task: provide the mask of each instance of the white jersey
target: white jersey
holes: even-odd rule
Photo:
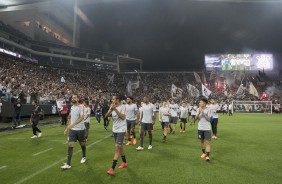
[[[86,122],[90,123],[90,117],[91,111],[90,107],[84,107],[84,119],[87,115],[88,117],[83,121]]]
[[[198,130],[211,130],[211,126],[210,122],[206,120],[204,116],[201,114],[199,116]],[[208,109],[206,108],[204,111],[204,113],[208,116],[210,116],[210,113]],[[199,110],[198,108],[197,111],[197,115],[199,111]]]
[[[171,115],[171,117],[177,117],[178,108],[178,104],[170,104],[169,106],[169,110],[171,111],[169,111]]]
[[[116,112],[114,111],[112,112],[113,126],[112,130],[115,134],[116,133],[126,132],[127,127],[126,126],[126,120],[124,120],[120,119]],[[122,114],[126,114],[126,107],[125,105],[121,105],[115,108]]]
[[[142,116],[141,122],[144,123],[153,123],[154,109],[154,105],[150,103],[149,104],[145,104],[145,102],[140,109]]]
[[[126,104],[126,120],[136,120],[137,118],[136,119],[138,109],[136,104]]]
[[[139,107],[139,121],[141,121],[141,120],[142,116],[141,118],[142,111],[142,107]]]
[[[228,110],[232,110],[232,104],[229,104],[228,109]]]
[[[192,113],[191,112],[192,110],[192,106],[190,104],[188,107],[188,112]]]
[[[188,108],[186,107],[181,106],[179,109],[180,113],[180,118],[187,118],[188,114]]]
[[[211,106],[210,104],[208,108],[210,111],[212,117],[213,115],[213,118],[218,118],[218,114],[217,111],[220,110],[220,106],[217,104],[211,104]]]
[[[159,114],[161,118],[160,119],[161,122],[169,122],[169,116],[168,115],[164,115],[164,113],[169,113],[169,108],[167,107],[161,107],[159,110]]]
[[[197,107],[198,108],[195,104],[195,106],[193,106],[191,111],[191,115],[196,115],[197,111]]]
[[[80,117],[80,116],[84,115],[84,106],[80,105],[73,105],[71,108],[71,114],[70,112],[71,118],[71,124],[75,123]],[[76,125],[71,129],[73,130],[84,130],[85,128],[85,126],[84,121],[82,121]]]

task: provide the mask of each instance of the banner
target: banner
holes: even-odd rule
[[[194,76],[196,81],[199,83],[201,83],[201,79],[199,75],[195,72],[194,71]]]
[[[114,73],[110,78],[109,76],[109,80],[108,85],[113,83],[114,81]]]
[[[132,96],[132,90],[131,86],[131,82],[130,79],[127,85],[127,95]]]
[[[257,90],[253,84],[254,83],[250,82],[249,87],[249,93],[259,98],[259,96]]]
[[[200,93],[198,89],[194,86],[190,84],[188,84],[187,87],[187,89],[189,96],[198,98],[200,95]]]
[[[172,83],[171,90],[171,96],[173,99],[182,98],[182,96],[183,90],[180,88],[179,88],[173,84]]]
[[[65,99],[61,98],[56,100],[57,108],[60,109],[62,108],[63,104],[64,102],[65,104]]]
[[[131,82],[131,88],[135,90],[135,89],[139,88],[139,80],[135,82]]]
[[[246,88],[242,85],[244,84],[240,84],[240,86],[239,86],[237,91],[236,94],[237,95],[244,95],[245,94],[245,90]]]
[[[202,84],[202,95],[206,97],[207,99],[209,97],[212,92],[205,86]]]
[[[142,80],[140,74],[138,72],[137,77],[138,82],[139,81]]]

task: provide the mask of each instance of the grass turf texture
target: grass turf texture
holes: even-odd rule
[[[134,149],[139,145],[124,146],[127,160],[129,167],[124,169],[116,168],[114,176],[107,176],[106,171],[111,167],[114,151],[114,145],[110,130],[106,132],[102,124],[97,124],[96,120],[92,119],[87,151],[87,160],[85,164],[80,164],[81,154],[79,143],[75,144],[71,170],[61,171],[60,166],[66,161],[67,151],[67,137],[63,135],[64,126],[58,125],[39,126],[43,133],[43,137],[36,139],[31,139],[32,133],[31,128],[0,133],[0,168],[6,166],[8,167],[0,169],[0,183],[26,183],[30,184],[53,183],[135,183],[147,184],[152,183],[213,183],[217,184],[230,183],[277,183],[281,183],[282,179],[281,135],[282,125],[282,115],[247,114],[243,115],[236,114],[232,117],[220,115],[218,130],[218,140],[212,140],[211,162],[207,162],[200,158],[201,152],[200,144],[197,138],[197,125],[187,127],[186,134],[179,133],[179,121],[177,125],[176,135],[168,135],[168,143],[162,143],[162,131],[157,121],[153,135],[153,150],[147,150],[149,139],[146,135],[144,145],[145,150],[139,152]],[[50,150],[35,156],[31,155],[50,149]],[[117,167],[122,162],[120,157]]]

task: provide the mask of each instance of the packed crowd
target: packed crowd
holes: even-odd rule
[[[56,68],[48,67],[44,67],[37,64],[24,61],[3,55],[0,55],[0,95],[5,100],[12,102],[19,98],[22,103],[30,103],[36,99],[40,104],[55,103],[56,99],[64,98],[67,102],[70,102],[70,95],[75,92],[81,97],[91,100],[98,101],[102,103],[106,100],[110,99],[110,96],[117,93],[127,95],[127,82],[140,80],[138,89],[133,89],[132,93],[137,102],[141,102],[144,95],[148,96],[155,102],[159,102],[163,100],[171,98],[171,84],[175,85],[183,90],[181,99],[177,99],[180,101],[184,100],[189,101],[196,101],[197,98],[189,96],[187,92],[187,83],[192,84],[201,91],[201,84],[196,82],[193,73],[154,73],[128,74],[119,74],[111,72],[101,71]],[[209,87],[212,92],[210,98],[216,99],[218,102],[239,99],[236,96],[237,86],[230,89],[228,96],[224,95],[224,90],[218,86],[210,85]],[[274,94],[266,99],[274,102],[272,103],[282,103],[281,89],[280,92]],[[240,100],[261,100],[247,93],[246,93]],[[268,85],[262,87],[256,86],[260,94],[275,81],[271,81]],[[257,76],[247,78],[253,81],[261,79]],[[263,74],[263,80],[267,82],[269,79]],[[277,82],[276,86],[281,88],[281,83]]]

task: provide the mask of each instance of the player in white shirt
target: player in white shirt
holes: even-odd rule
[[[89,106],[89,102],[90,101],[86,100],[84,102],[84,122],[86,130],[85,133],[85,140],[87,141],[89,133],[90,125],[90,120],[91,110]]]
[[[191,115],[192,107],[191,103],[189,103],[188,106],[188,121],[191,121],[192,117]]]
[[[210,147],[211,137],[211,128],[210,119],[211,115],[209,110],[206,106],[208,102],[206,99],[201,99],[199,103],[199,107],[197,111],[196,118],[194,119],[198,120],[199,118],[198,129],[198,137],[201,141],[201,144],[202,152],[201,158],[205,158],[207,162],[208,161],[210,160],[209,155],[210,157],[210,153],[211,145]]]
[[[179,109],[180,119],[180,133],[185,133],[187,120],[188,116],[188,109],[185,103],[184,101]]]
[[[229,105],[225,104],[223,106],[223,115],[226,114],[227,115],[228,106]]]
[[[149,136],[149,140],[150,142],[148,148],[149,150],[152,149],[152,133],[154,122],[155,124],[156,113],[154,110],[154,105],[149,102],[149,98],[148,97],[144,97],[143,102],[144,102],[141,108],[140,107],[141,115],[140,113],[141,119],[141,123],[140,140],[140,146],[139,146],[135,149],[139,151],[145,149],[143,148],[144,136],[144,132],[147,131],[148,131]]]
[[[123,161],[119,167],[120,168],[124,168],[128,166],[127,162],[126,161],[125,155],[123,147],[123,142],[126,132],[126,106],[121,103],[121,97],[119,96],[113,96],[112,99],[112,103],[109,110],[106,115],[105,117],[107,118],[112,115],[113,123],[113,131],[115,142],[115,152],[113,160],[112,167],[106,172],[110,175],[114,175],[114,170],[116,166],[119,156],[121,156],[122,160]]]
[[[163,142],[167,142],[166,141],[167,132],[169,128],[169,119],[170,115],[169,111],[168,104],[167,102],[163,102],[162,105],[159,110],[159,119],[161,123],[163,131]]]
[[[171,100],[170,104],[169,105],[169,111],[171,115],[170,118],[170,133],[174,132],[172,133],[175,134],[176,127],[178,114],[178,108],[179,108],[178,104],[175,103],[174,100]]]
[[[229,114],[228,112],[229,116],[232,116],[232,107],[233,109],[232,104],[231,102],[228,106],[228,110]]]
[[[192,122],[195,126],[196,118],[195,120],[196,114],[198,107],[195,103],[194,105],[192,105],[191,115],[192,117],[190,126],[191,124],[192,126]]]
[[[64,134],[65,136],[68,132],[68,154],[67,163],[60,168],[65,169],[70,169],[71,167],[71,160],[73,152],[74,144],[77,140],[79,141],[82,151],[83,157],[82,155],[81,163],[85,163],[86,159],[86,155],[85,136],[85,125],[83,119],[84,121],[84,106],[80,105],[78,102],[79,100],[77,95],[73,93],[72,98],[72,104],[73,104],[71,108],[70,117],[67,128],[65,129]]]
[[[209,106],[210,111],[213,118],[212,122],[211,123],[212,127],[212,131],[213,135],[212,137],[213,139],[217,139],[217,131],[218,119],[219,115],[218,112],[220,109],[220,107],[212,98],[211,103]]]
[[[1,110],[3,103],[2,105],[1,99],[0,97],[0,114],[1,114]],[[0,115],[0,121],[2,121],[2,119]],[[2,94],[1,92],[0,94]],[[0,84],[1,84],[1,83],[0,82]],[[0,88],[0,90],[1,90],[1,89]]]
[[[138,110],[137,105],[133,103],[133,98],[131,97],[127,97],[126,112],[127,131],[127,133],[128,143],[126,145],[136,144],[136,140],[135,127],[137,120],[137,116],[139,111]],[[133,143],[131,140],[131,134],[133,137]]]

